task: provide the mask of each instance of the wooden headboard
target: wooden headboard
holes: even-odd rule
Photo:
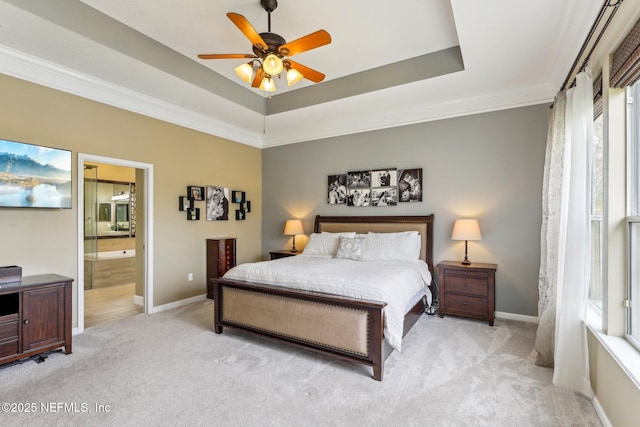
[[[318,233],[323,232],[339,232],[352,231],[358,233],[376,232],[381,233],[388,232],[417,231],[421,236],[422,245],[420,257],[427,263],[432,276],[434,275],[433,264],[433,226],[434,214],[424,216],[325,216],[317,215],[315,219],[314,228],[314,232]]]

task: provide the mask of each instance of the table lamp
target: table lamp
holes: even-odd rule
[[[460,263],[463,265],[471,265],[467,255],[468,251],[468,240],[482,240],[482,237],[477,219],[457,219],[455,222],[451,238],[453,240],[465,240],[465,253],[464,260]]]
[[[300,234],[304,234],[304,230],[303,228],[302,221],[298,219],[291,220],[287,220],[285,224],[284,235],[293,236],[292,248],[290,252],[295,253],[299,251],[295,247],[295,236]]]

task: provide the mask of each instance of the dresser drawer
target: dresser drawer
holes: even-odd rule
[[[488,281],[487,277],[480,277],[483,275],[453,275],[445,274],[445,292],[460,293],[482,296],[484,297],[488,296]]]
[[[0,323],[0,342],[9,338],[17,338],[18,334],[18,321],[18,320]]]
[[[486,298],[481,298],[469,296],[453,294],[445,294],[445,303],[446,311],[453,313],[458,312],[466,314],[472,314],[484,316],[488,316],[488,302]]]

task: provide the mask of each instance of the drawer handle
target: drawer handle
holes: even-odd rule
[[[25,319],[27,320],[23,320],[25,321],[23,322],[25,325],[29,323],[29,319]]]
[[[467,306],[468,304],[469,303],[465,300],[463,303],[464,306]]]
[[[464,285],[464,287],[468,287],[468,283],[465,282]]]

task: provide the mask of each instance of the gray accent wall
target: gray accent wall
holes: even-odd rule
[[[537,287],[540,257],[541,199],[549,103],[400,127],[264,149],[262,161],[263,208],[262,247],[264,255],[273,250],[290,248],[291,239],[282,235],[285,219],[302,218],[306,234],[312,233],[314,215],[410,215],[435,214],[434,229],[434,261],[461,260],[464,256],[464,242],[450,240],[454,220],[458,218],[478,218],[484,240],[469,242],[469,257],[471,261],[497,264],[496,283],[496,311],[537,317],[538,292]],[[352,171],[394,167],[400,169],[423,168],[423,201],[418,203],[400,203],[395,207],[373,207],[359,208],[327,204],[327,175]],[[302,235],[296,239],[296,247],[303,248],[307,239]]]

